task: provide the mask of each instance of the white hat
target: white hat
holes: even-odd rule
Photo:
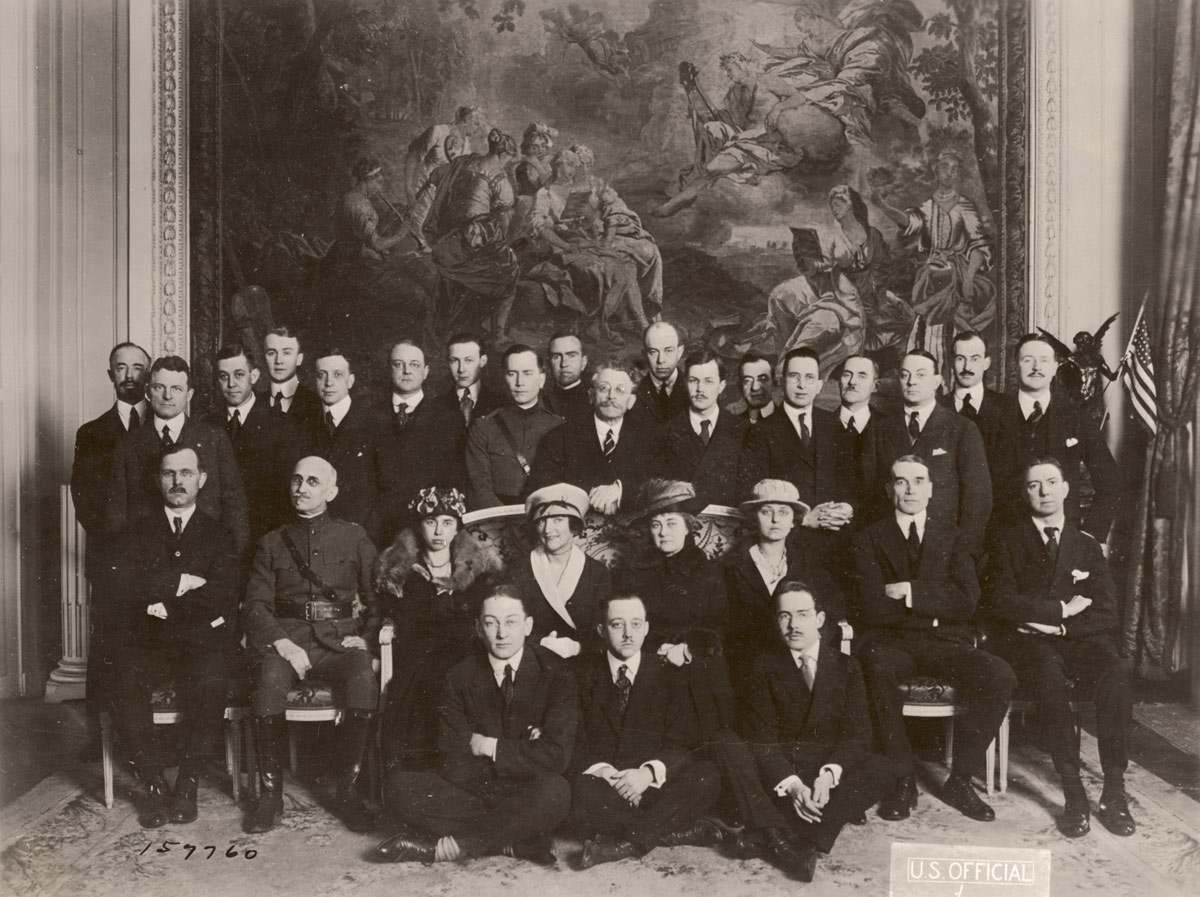
[[[798,491],[795,485],[788,481],[779,479],[764,479],[756,483],[752,490],[752,498],[741,503],[741,510],[743,514],[749,516],[758,507],[764,504],[785,504],[790,506],[801,516],[806,515],[810,510],[809,506],[800,500]]]
[[[574,517],[583,521],[590,505],[588,495],[583,489],[568,483],[559,483],[544,487],[535,491],[528,496],[525,503],[526,514],[530,523],[535,523],[542,518],[550,516],[563,516]]]

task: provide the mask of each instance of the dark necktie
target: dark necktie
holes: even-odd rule
[[[469,426],[471,422],[471,416],[474,403],[472,400],[469,388],[464,390],[459,404],[459,408],[465,425]]]
[[[911,412],[908,424],[908,431],[910,438],[910,442],[915,443],[919,437],[921,430],[919,416],[919,412]]]
[[[799,664],[805,684],[811,691],[815,678],[815,674],[813,668],[813,659],[808,655],[802,654],[799,659]]]
[[[972,395],[970,392],[964,394],[960,410],[961,414],[974,422],[978,416],[978,411],[973,404]]]
[[[1040,401],[1035,401],[1031,412],[1026,419],[1026,423],[1032,431],[1043,417],[1043,410]]]
[[[700,439],[705,448],[708,445],[711,437],[711,421],[707,419],[703,419],[700,423]]]
[[[240,433],[241,428],[240,409],[235,409],[228,422],[228,433],[231,441],[235,441]]]
[[[669,401],[670,401],[668,389],[666,384],[664,384],[659,388],[658,401],[660,408],[665,415],[669,407]]]
[[[629,703],[632,685],[632,681],[628,677],[628,665],[622,664],[618,669],[618,675],[615,683],[618,691],[618,710],[622,718],[625,714]]]
[[[807,422],[807,414],[798,415],[800,438],[805,451],[809,449],[811,440],[811,434]]]
[[[910,579],[916,578],[919,565],[921,544],[915,520],[910,522],[906,544],[906,550]]]
[[[1046,537],[1045,548],[1046,559],[1053,565],[1056,561],[1059,544],[1057,536],[1059,530],[1057,527],[1047,526],[1044,531]]]
[[[409,413],[407,403],[401,403],[396,410],[395,419],[396,427],[398,431],[403,430],[409,419]]]
[[[610,427],[607,432],[603,443],[602,450],[606,461],[611,459],[615,451],[616,444],[613,431]]]
[[[161,438],[162,445],[164,449],[170,448],[174,445],[174,441],[171,436],[168,425],[164,425],[162,429]]]
[[[846,423],[845,427],[846,431],[852,434],[857,434],[858,430],[856,424],[856,420],[852,415]]]
[[[127,429],[127,431],[134,431],[140,424],[140,418],[136,408],[131,408],[129,414]]]
[[[183,522],[181,517],[177,515],[173,517],[173,525],[175,537],[178,539],[180,538],[183,530]]]
[[[514,699],[514,688],[513,671],[510,664],[505,664],[504,669],[504,674],[500,689],[501,693],[503,709],[503,713],[506,719],[510,714]]]
[[[282,402],[283,397],[281,392],[277,391],[272,393],[271,400],[271,409],[280,413],[284,413]]]
[[[331,411],[327,411],[325,415],[325,423],[327,431],[330,437],[332,437],[336,434],[337,426],[335,422]]]

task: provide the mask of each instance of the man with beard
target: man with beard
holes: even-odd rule
[[[543,401],[547,409],[565,419],[586,419],[591,413],[591,403],[583,376],[589,361],[578,336],[568,331],[559,331],[550,338],[546,352],[547,359],[553,383],[550,389],[543,394]]]
[[[743,401],[731,404],[727,409],[732,413],[745,418],[752,424],[771,416],[777,409],[774,400],[775,377],[773,364],[769,359],[756,353],[751,352],[744,355],[738,364],[739,382]]]

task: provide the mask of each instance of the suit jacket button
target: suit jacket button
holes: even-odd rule
[[[178,550],[177,549],[174,553],[175,558],[176,557],[180,557],[181,556],[181,552]]]

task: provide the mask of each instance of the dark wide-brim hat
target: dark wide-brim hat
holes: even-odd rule
[[[657,515],[669,513],[699,514],[705,506],[704,502],[698,499],[693,484],[683,481],[659,479],[651,479],[643,487],[640,504],[635,514],[635,519],[645,520]]]

